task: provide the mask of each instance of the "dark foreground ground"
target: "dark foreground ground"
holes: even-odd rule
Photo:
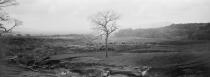
[[[146,39],[136,39],[134,40],[130,38],[128,39],[122,39],[116,43],[111,45],[112,47],[109,52],[109,57],[105,59],[103,49],[98,49],[92,46],[87,46],[85,40],[79,39],[53,39],[33,38],[29,38],[23,38],[19,39],[15,38],[10,39],[6,38],[1,38],[0,50],[1,52],[0,73],[0,77],[72,77],[85,77],[79,73],[74,73],[74,72],[64,75],[59,75],[62,71],[78,69],[81,70],[86,70],[87,68],[96,69],[106,68],[122,70],[126,70],[135,67],[148,66],[152,67],[148,72],[147,77],[209,77],[210,71],[210,41],[194,41],[184,40],[186,41],[180,40],[168,40]],[[51,69],[42,69],[37,72],[22,68],[13,63],[8,63],[5,58],[8,56],[15,55],[12,53],[23,53],[30,54],[34,52],[38,53],[45,55],[40,56],[50,56],[54,60],[62,60],[69,61],[65,65],[65,67],[58,67]],[[134,76],[125,75],[121,73],[121,75],[116,75],[111,77],[132,77]],[[77,57],[73,59],[67,59],[70,57]],[[97,73],[95,72],[84,72],[87,73]],[[43,54],[47,52],[49,54]],[[92,75],[88,77],[93,77]],[[123,69],[120,68],[123,67]]]

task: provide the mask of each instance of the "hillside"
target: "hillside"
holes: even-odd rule
[[[115,34],[116,37],[136,37],[153,38],[159,38],[176,39],[186,39],[203,40],[210,40],[210,36],[208,36],[210,32],[210,23],[188,23],[184,24],[172,24],[168,26],[164,27],[157,28],[143,29],[124,29],[120,30],[116,33]]]

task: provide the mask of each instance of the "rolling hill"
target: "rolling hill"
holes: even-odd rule
[[[209,37],[210,31],[210,23],[186,23],[184,24],[172,24],[168,26],[157,28],[141,29],[122,29],[120,30],[116,33],[115,34],[116,37],[136,37],[153,38],[159,38],[176,39],[183,39],[200,40],[210,40],[210,35]]]

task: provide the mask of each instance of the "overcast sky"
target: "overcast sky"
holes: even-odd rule
[[[206,22],[210,22],[210,0],[17,0],[20,4],[17,6],[10,7],[7,9],[10,14],[11,15],[23,21],[23,25],[16,28],[16,31],[19,31],[23,33],[32,33],[39,34],[43,33],[46,34],[50,33],[51,34],[59,34],[66,33],[64,34],[73,33],[87,33],[91,32],[91,24],[87,17],[94,14],[98,12],[98,11],[113,10],[121,15],[121,19],[119,21],[120,28],[151,28],[164,26],[168,25],[172,23],[189,23]]]

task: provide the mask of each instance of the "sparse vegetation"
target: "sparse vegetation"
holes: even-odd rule
[[[182,76],[189,77],[192,75],[197,76],[204,77],[208,75],[209,68],[208,63],[208,53],[209,55],[208,48],[208,41],[186,41],[174,40],[160,41],[156,40],[151,41],[151,39],[144,43],[132,42],[127,39],[127,41],[119,41],[109,45],[115,49],[110,51],[109,50],[110,54],[108,58],[103,57],[103,50],[95,51],[87,46],[86,48],[86,43],[85,39],[71,39],[73,38],[67,39],[55,39],[43,37],[35,37],[33,36],[29,37],[24,36],[20,37],[13,37],[1,38],[1,44],[4,45],[3,51],[7,51],[6,56],[18,56],[18,59],[15,60],[17,64],[21,64],[28,67],[24,70],[43,71],[49,69],[55,74],[56,69],[63,68],[68,69],[73,71],[70,71],[78,74],[75,70],[84,71],[88,69],[81,69],[84,68],[93,68],[98,70],[104,68],[112,68],[112,70],[123,67],[124,68],[131,68],[140,67],[145,65],[153,67],[148,72],[151,77],[161,77]],[[132,71],[126,71],[131,75],[135,77]],[[190,71],[198,73],[190,74]],[[122,71],[126,69],[122,69],[117,72]],[[198,50],[200,51],[191,51],[193,50]],[[201,50],[199,46],[202,46]],[[183,72],[177,72],[181,70]],[[51,75],[57,75],[53,74]]]

